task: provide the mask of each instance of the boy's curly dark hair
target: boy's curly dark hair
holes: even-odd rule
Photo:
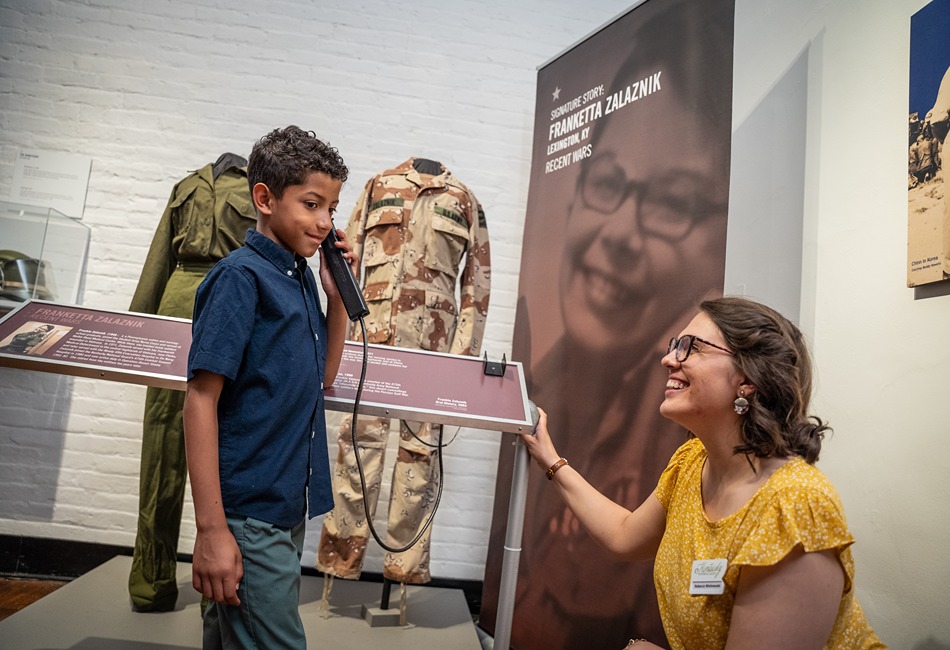
[[[747,299],[736,297],[725,297],[702,302],[700,308],[718,326],[734,355],[734,362],[756,389],[749,398],[750,408],[741,419],[741,443],[734,452],[763,458],[799,455],[809,463],[817,462],[825,432],[832,430],[819,418],[808,414],[812,385],[812,368],[809,352],[799,329],[774,309]]]
[[[283,129],[275,129],[256,142],[250,154],[247,171],[249,186],[253,194],[253,187],[258,183],[263,183],[279,199],[288,186],[302,184],[310,173],[322,172],[339,181],[345,182],[348,176],[348,170],[337,150],[317,138],[313,131],[305,131],[293,124]]]

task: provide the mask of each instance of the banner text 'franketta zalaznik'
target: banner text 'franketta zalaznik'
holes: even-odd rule
[[[606,93],[604,84],[600,84],[551,109],[546,151],[545,174],[563,169],[592,155],[594,146],[590,141],[592,124],[604,116],[613,113],[662,90],[661,77],[663,71],[656,71],[623,87],[612,93]],[[551,101],[558,101],[561,89],[556,87]]]

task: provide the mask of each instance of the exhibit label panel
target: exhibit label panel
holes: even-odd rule
[[[360,397],[360,413],[509,432],[519,432],[531,423],[521,363],[505,363],[500,375],[485,373],[486,362],[478,358],[387,346],[369,345],[366,376]],[[325,391],[326,408],[344,411],[352,408],[356,396],[362,370],[363,344],[348,341],[344,350],[340,369],[332,387]]]
[[[109,311],[30,300],[0,319],[0,366],[182,390],[186,387],[187,359],[191,341],[191,320],[128,312]],[[516,433],[532,426],[521,363],[490,364],[498,373],[486,373],[487,362],[477,358],[384,346],[368,345],[367,372],[359,401],[361,413]],[[325,392],[327,409],[349,412],[353,407],[362,371],[364,349],[360,343],[347,342],[335,384]]]
[[[191,335],[191,321],[187,320],[125,312],[106,311],[40,301],[29,301],[8,314],[0,323],[0,364],[13,367],[175,389],[184,389]]]

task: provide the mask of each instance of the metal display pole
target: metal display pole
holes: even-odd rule
[[[530,459],[525,445],[520,436],[516,436],[513,471],[499,591],[495,633],[493,647],[502,650],[509,650],[517,581],[523,535],[523,526],[527,493],[528,473]]]

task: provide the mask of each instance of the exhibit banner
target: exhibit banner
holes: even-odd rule
[[[670,340],[691,320],[702,298],[721,294],[724,278],[732,122],[733,0],[645,0],[538,69],[531,169],[512,357],[524,365],[529,397],[549,415],[548,426],[558,452],[603,494],[632,510],[649,497],[674,450],[687,439],[685,430],[658,415],[668,373],[659,363]],[[615,559],[590,538],[543,475],[531,467],[510,647],[517,649],[623,648],[629,638],[644,637],[665,647],[649,562],[632,564]],[[502,442],[480,623],[490,633],[495,629],[506,516],[512,473],[512,446]]]
[[[911,17],[910,38],[910,76],[908,139],[908,203],[907,286],[912,287],[950,278],[950,203],[946,196],[946,172],[943,165],[944,147],[950,119],[950,0],[934,0]]]

